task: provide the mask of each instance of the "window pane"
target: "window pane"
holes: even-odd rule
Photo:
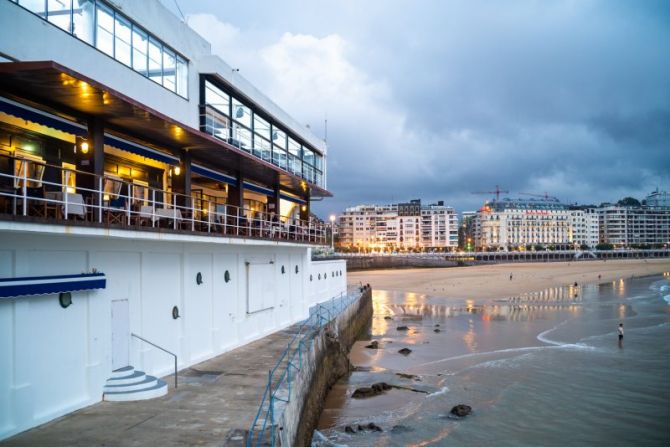
[[[308,164],[314,166],[314,154],[311,150],[304,146],[303,147],[303,161]]]
[[[188,98],[188,62],[181,58],[177,56],[177,93],[184,98]]]
[[[152,38],[149,38],[149,78],[158,83],[162,83],[162,53],[161,44]]]
[[[172,91],[176,91],[176,61],[175,54],[166,48],[164,48],[163,53],[163,85],[167,88]]]
[[[315,154],[315,161],[314,165],[318,170],[322,170],[323,169],[322,164],[322,156],[318,154]]]
[[[230,97],[225,93],[210,83],[206,81],[205,88],[205,103],[213,107],[218,111],[226,115],[229,115],[229,111]]]
[[[73,7],[73,34],[80,39],[90,44],[94,44],[95,6],[94,0],[74,0]]]
[[[233,123],[233,132],[232,143],[242,149],[250,152],[252,143],[251,140],[251,131],[240,126],[236,123]]]
[[[233,97],[232,103],[233,109],[233,119],[238,122],[251,129],[251,124],[252,118],[251,113],[251,109]]]
[[[117,13],[116,17],[115,38],[115,58],[126,65],[131,66],[131,26],[129,22],[119,15]]]
[[[271,138],[270,131],[270,126],[269,122],[263,119],[259,115],[254,115],[254,132],[259,135],[268,140]]]
[[[103,52],[113,57],[113,30],[114,24],[113,15],[113,11],[101,4],[98,4],[96,11],[97,23],[97,28],[96,47]]]
[[[133,68],[140,73],[146,76],[148,75],[147,70],[147,65],[148,37],[146,33],[137,27],[133,27],[132,39],[133,55]]]
[[[43,17],[45,16],[45,12],[46,0],[19,0],[19,4],[25,8]]]
[[[275,127],[273,130],[272,140],[274,144],[283,149],[286,150],[287,146],[287,136],[285,132]]]
[[[299,158],[300,158],[301,154],[300,153],[300,144],[296,142],[296,141],[289,137],[288,142],[288,149],[289,153]]]
[[[266,161],[271,161],[271,145],[269,141],[262,138],[258,136],[255,136],[254,141],[254,149],[253,153],[258,157]]]
[[[228,118],[223,115],[216,112],[211,109],[207,111],[205,119],[205,131],[210,134],[224,141],[229,142],[229,122]]]
[[[70,22],[72,2],[71,0],[48,0],[48,20],[57,26],[69,32],[71,31]]]
[[[272,162],[276,165],[283,169],[287,170],[287,156],[286,152],[282,149],[275,145],[273,148],[273,158]]]

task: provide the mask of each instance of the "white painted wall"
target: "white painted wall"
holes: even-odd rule
[[[328,261],[314,261],[310,263],[310,270],[307,281],[309,289],[310,305],[320,303],[337,296],[343,293],[346,294],[347,286],[346,260],[330,260]]]
[[[309,306],[346,290],[345,264],[341,261],[311,263],[309,247],[275,243],[254,245],[252,241],[239,240],[235,243],[222,243],[216,238],[200,238],[198,243],[188,236],[171,235],[172,240],[155,240],[168,235],[127,233],[127,238],[90,228],[90,235],[67,234],[63,232],[43,232],[20,231],[30,226],[13,223],[0,228],[0,278],[79,273],[96,269],[107,274],[107,289],[73,293],[73,304],[66,309],[60,308],[57,295],[0,299],[0,439],[4,438],[101,400],[103,386],[112,371],[111,312],[113,300],[128,299],[130,312],[130,330],[178,354],[181,369],[261,337],[307,317]],[[273,262],[270,282],[274,284],[272,308],[252,314],[247,313],[247,289],[246,266],[247,261]],[[130,356],[132,365],[151,374],[160,376],[172,373],[172,357],[136,339],[131,339]],[[310,274],[328,274],[328,279],[309,281]],[[182,317],[174,321],[172,309],[176,304]],[[203,284],[195,284],[198,271],[202,274]],[[332,276],[334,269],[342,269],[342,276]],[[223,280],[227,270],[230,274],[230,282]]]

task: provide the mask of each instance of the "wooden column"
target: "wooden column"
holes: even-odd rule
[[[173,170],[172,179],[172,183],[173,191],[182,195],[177,197],[177,205],[183,207],[191,207],[191,181],[192,177],[191,166],[191,157],[188,150],[182,150],[180,156],[180,174],[176,175]]]

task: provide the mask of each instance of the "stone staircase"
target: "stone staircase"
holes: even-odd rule
[[[136,370],[131,365],[112,371],[112,376],[108,379],[104,388],[104,400],[109,401],[133,401],[150,399],[166,395],[168,391],[168,387],[165,381],[146,374],[142,371]]]

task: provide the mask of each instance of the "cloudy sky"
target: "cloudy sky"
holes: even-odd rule
[[[328,188],[336,196],[313,207],[322,217],[359,203],[385,203],[421,198],[425,201],[444,200],[459,211],[477,209],[488,196],[471,194],[500,186],[516,196],[521,192],[553,195],[566,202],[593,203],[616,200],[629,195],[640,198],[657,187],[670,191],[670,1],[568,0],[564,1],[324,0],[214,0],[178,1],[190,25],[212,43],[213,50],[298,120],[311,126],[316,136],[324,137],[324,119],[328,120]]]

